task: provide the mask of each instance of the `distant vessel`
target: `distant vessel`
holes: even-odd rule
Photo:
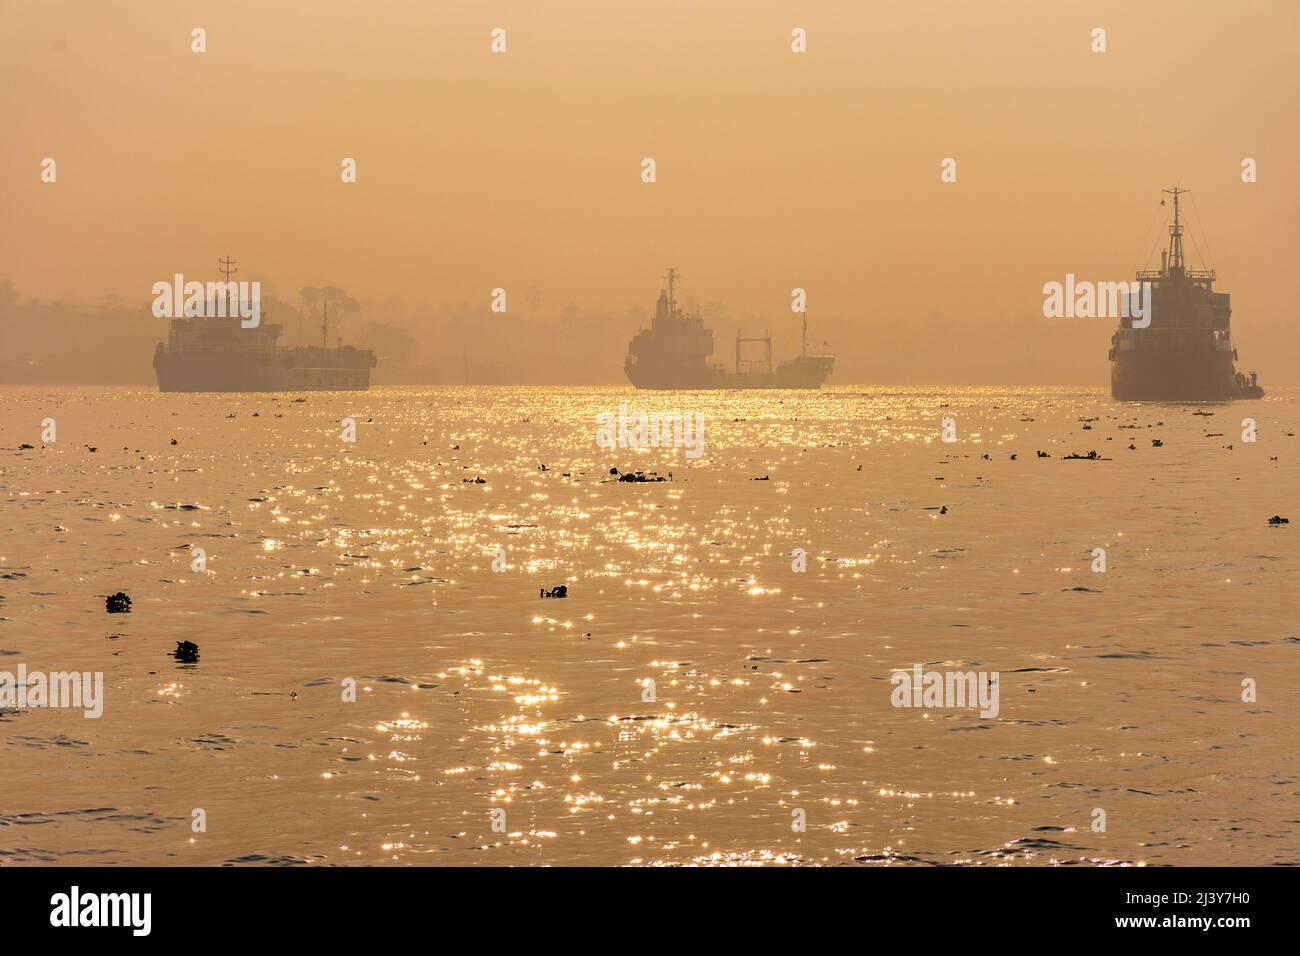
[[[160,392],[238,392],[368,390],[371,369],[376,366],[376,356],[371,350],[342,345],[341,337],[336,348],[327,347],[327,303],[322,320],[322,345],[282,348],[276,344],[283,327],[263,321],[254,327],[244,328],[235,309],[224,310],[236,317],[183,317],[170,320],[168,341],[157,345],[153,361]],[[228,282],[230,259],[226,259],[224,273]]]
[[[1137,282],[1151,282],[1148,327],[1133,328],[1133,317],[1124,317],[1113,336],[1110,350],[1112,398],[1126,401],[1224,401],[1241,398],[1260,398],[1264,393],[1253,372],[1248,376],[1234,370],[1237,354],[1231,339],[1229,294],[1213,291],[1216,272],[1185,269],[1183,252],[1180,196],[1189,191],[1177,187],[1162,191],[1173,195],[1174,212],[1168,249],[1161,252],[1161,270],[1137,272]]]
[[[667,287],[661,291],[650,329],[640,330],[631,341],[625,363],[625,372],[633,385],[642,389],[678,389],[789,388],[812,389],[821,387],[831,372],[835,360],[829,356],[809,356],[807,348],[807,318],[803,317],[803,350],[801,356],[772,367],[771,337],[743,338],[737,332],[735,370],[731,373],[708,359],[714,352],[713,331],[704,327],[702,316],[681,310],[674,296],[676,269],[668,269]],[[742,365],[741,351],[743,343],[765,343],[765,360]]]

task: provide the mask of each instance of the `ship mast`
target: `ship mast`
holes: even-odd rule
[[[322,348],[327,350],[327,333],[328,311],[328,299],[325,299],[323,303],[322,339]]]
[[[807,325],[806,310],[802,314],[802,353],[803,357],[807,358]]]
[[[229,288],[231,275],[238,271],[234,264],[237,262],[228,256],[223,259],[219,259],[219,270],[223,275],[228,299],[227,314],[234,315],[233,305],[234,305]]]
[[[668,284],[668,295],[670,311],[670,316],[675,316],[677,312],[676,303],[674,296],[674,284],[677,273],[675,268],[669,267],[666,277]]]
[[[1182,238],[1183,231],[1181,223],[1179,196],[1191,190],[1184,190],[1177,186],[1172,189],[1161,190],[1165,193],[1172,194],[1174,198],[1174,224],[1170,228],[1170,240],[1168,268],[1171,273],[1176,269],[1181,272],[1184,266]]]

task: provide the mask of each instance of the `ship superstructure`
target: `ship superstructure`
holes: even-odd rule
[[[675,295],[676,269],[669,269],[666,276],[667,286],[661,290],[650,328],[640,330],[631,341],[625,363],[625,372],[634,386],[646,389],[818,388],[825,382],[833,367],[834,357],[808,355],[806,313],[802,318],[803,350],[800,356],[773,367],[771,337],[746,338],[737,333],[734,373],[709,360],[714,351],[713,331],[705,326],[700,314],[687,312],[679,306]],[[766,351],[762,360],[742,361],[742,345],[762,342]]]
[[[1262,397],[1254,372],[1248,375],[1235,371],[1236,350],[1232,342],[1230,295],[1214,291],[1215,271],[1187,269],[1183,249],[1183,223],[1180,199],[1188,190],[1177,187],[1162,191],[1173,196],[1173,215],[1168,248],[1162,250],[1160,271],[1138,271],[1136,281],[1150,284],[1148,326],[1135,328],[1134,317],[1124,317],[1113,335],[1110,351],[1112,396],[1118,400],[1203,402]]]

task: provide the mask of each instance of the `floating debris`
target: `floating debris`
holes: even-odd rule
[[[1273,526],[1279,526],[1285,524],[1289,524],[1289,519],[1279,515],[1275,515],[1268,519],[1268,523]]]
[[[181,663],[196,663],[199,658],[199,649],[197,645],[189,641],[178,641],[176,648],[172,653],[176,660]]]
[[[131,598],[123,592],[119,591],[107,597],[105,602],[107,613],[130,613],[132,606]]]
[[[617,480],[621,482],[663,482],[669,480],[672,476],[671,471],[667,478],[660,476],[653,472],[648,475],[646,473],[639,471],[632,473],[620,473],[616,467],[611,467],[610,474],[617,476]]]
[[[567,585],[560,585],[548,590],[543,588],[539,590],[539,597],[546,598],[567,598]]]

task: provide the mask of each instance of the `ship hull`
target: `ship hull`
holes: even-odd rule
[[[1182,353],[1169,353],[1153,350],[1145,353],[1121,353],[1111,364],[1111,394],[1114,399],[1122,401],[1197,402],[1228,401],[1236,399],[1262,396],[1264,391],[1256,386],[1242,386],[1238,384],[1230,352]]]
[[[154,365],[159,389],[163,392],[232,392],[363,391],[369,388],[370,368],[349,366],[329,367],[295,366],[280,353],[203,350],[175,352],[160,350],[155,354]]]
[[[714,366],[676,367],[670,365],[650,368],[630,362],[625,364],[625,371],[630,382],[638,389],[651,390],[719,390],[742,389],[818,389],[825,383],[833,368],[833,357],[806,357],[795,359],[776,368],[772,373],[752,374],[734,374]]]

